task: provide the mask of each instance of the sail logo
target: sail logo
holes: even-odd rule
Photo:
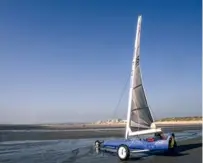
[[[140,65],[139,64],[139,56],[137,56],[136,61],[136,66]]]

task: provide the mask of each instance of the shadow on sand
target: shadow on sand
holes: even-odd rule
[[[174,153],[170,153],[164,152],[166,153],[160,153],[162,152],[150,154],[146,156],[140,157],[133,157],[129,159],[134,161],[136,160],[140,160],[149,156],[165,156],[172,157],[176,157],[188,155],[190,154],[185,151],[189,151],[189,150],[197,148],[202,147],[202,143],[194,143],[196,144],[191,144],[179,145],[177,149]]]
[[[176,153],[166,153],[163,155],[172,156],[178,156],[189,155],[189,153],[183,153],[192,149],[193,149],[197,148],[202,147],[202,143],[194,143],[196,144],[191,144],[179,145],[176,151],[174,152]]]

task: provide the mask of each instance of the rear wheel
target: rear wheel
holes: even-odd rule
[[[99,142],[101,141],[97,140],[95,142],[95,148],[99,148],[101,143]]]
[[[117,153],[120,160],[125,161],[123,160],[128,160],[130,156],[130,151],[128,147],[129,146],[124,145],[120,145],[117,150]]]
[[[177,142],[176,142],[174,133],[172,133],[172,135],[169,140],[168,152],[171,154],[174,154],[176,152],[177,146]]]

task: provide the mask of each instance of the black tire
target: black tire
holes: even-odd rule
[[[174,148],[177,148],[177,143],[175,139],[174,144]]]
[[[99,140],[96,140],[95,143],[95,148],[100,148],[100,144],[101,144]]]
[[[120,145],[117,149],[117,154],[120,160],[123,161],[128,160],[130,156],[130,151],[127,145]]]
[[[174,133],[172,133],[172,135],[169,140],[168,149],[169,154],[175,154],[176,152],[177,146],[177,142],[176,142]],[[172,139],[174,139],[174,143],[172,146],[171,142],[172,144]]]

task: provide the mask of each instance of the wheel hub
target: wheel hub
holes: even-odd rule
[[[120,147],[118,151],[118,153],[121,158],[125,158],[127,153],[125,148],[124,147]]]

